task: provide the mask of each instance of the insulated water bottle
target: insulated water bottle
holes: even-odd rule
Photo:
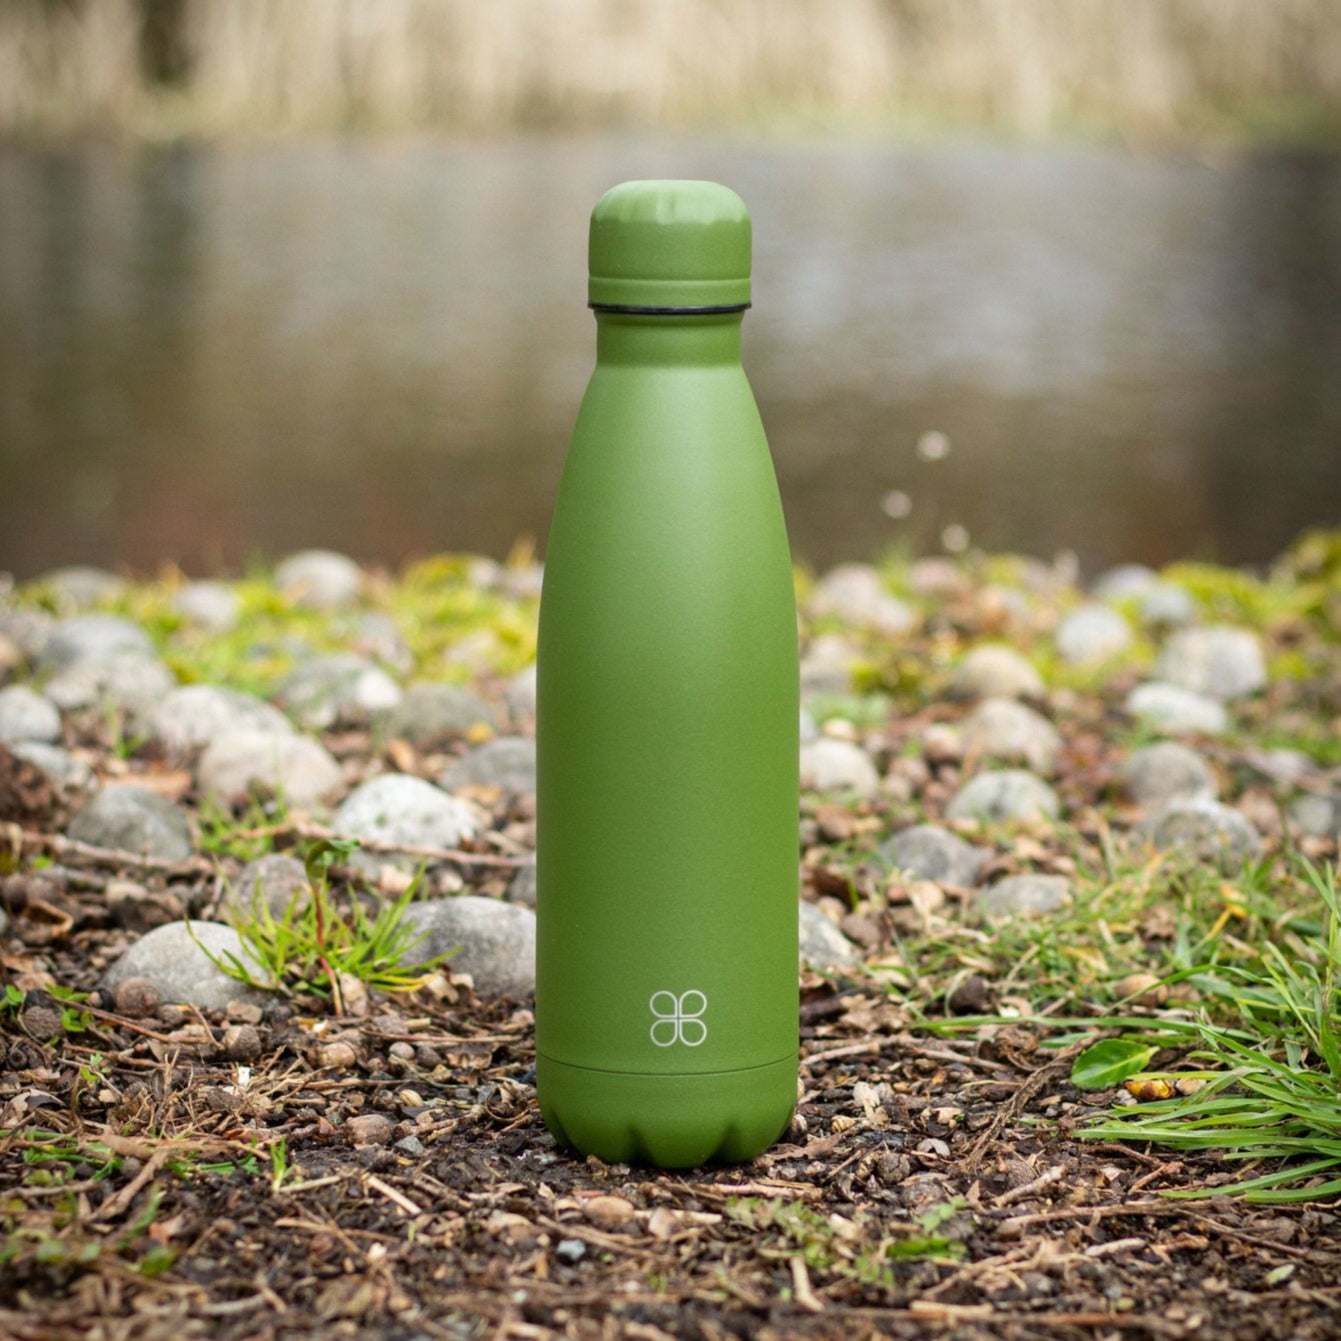
[[[751,222],[741,199],[721,184],[693,181],[639,181],[616,186],[598,202],[591,217],[589,299],[596,316],[597,358],[566,459],[546,553],[538,649],[537,1089],[543,1117],[559,1142],[602,1159],[678,1167],[753,1158],[785,1130],[796,1098],[798,1031],[797,921],[798,681],[795,610],[788,545],[774,472],[756,405],[740,362],[741,321],[750,299]]]

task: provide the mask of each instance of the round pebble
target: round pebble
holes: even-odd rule
[[[278,734],[262,730],[243,730],[217,737],[204,752],[197,765],[197,781],[201,793],[229,804],[244,801],[258,790],[283,798],[288,805],[303,810],[318,810],[343,783],[341,767],[318,741],[291,733]]]
[[[277,698],[292,719],[306,728],[323,730],[337,724],[361,725],[396,708],[403,698],[402,690],[386,672],[367,659],[352,653],[335,653],[315,658],[294,670],[281,686]]]
[[[1213,799],[1216,793],[1215,778],[1202,756],[1189,747],[1176,742],[1165,741],[1135,751],[1124,764],[1121,771],[1122,782],[1128,795],[1140,806],[1160,806],[1177,797]]]
[[[474,813],[467,805],[420,778],[402,774],[383,774],[361,785],[342,802],[331,818],[331,828],[342,836],[413,847],[454,848],[477,829]],[[383,865],[391,865],[411,873],[423,863],[421,858],[410,853],[354,852],[351,863],[366,874],[376,876]]]
[[[252,695],[233,689],[201,684],[173,688],[147,714],[145,725],[151,737],[169,754],[181,754],[207,746],[219,737],[236,733],[263,731],[272,734],[291,734],[293,729],[287,717],[273,706]]]
[[[957,835],[935,825],[923,824],[901,831],[885,841],[878,850],[878,856],[894,868],[921,879],[955,887],[970,887],[976,883],[978,874],[990,853],[987,849],[972,846]]]
[[[192,847],[189,824],[185,814],[163,797],[148,789],[131,784],[105,788],[96,794],[75,817],[68,830],[71,839],[94,846],[172,861],[182,860],[191,855]]]
[[[250,916],[253,900],[261,901],[274,919],[285,917],[291,905],[296,913],[303,911],[310,897],[310,885],[303,862],[288,854],[270,853],[245,864],[232,886],[229,901],[235,915]]]
[[[296,553],[283,560],[276,568],[274,576],[276,588],[294,604],[306,608],[325,611],[337,610],[357,603],[362,593],[364,579],[362,571],[354,561],[343,555],[328,550],[314,549]]]
[[[1106,605],[1088,604],[1073,611],[1062,620],[1055,634],[1056,647],[1062,658],[1072,665],[1083,665],[1103,661],[1124,651],[1131,645],[1133,637],[1129,624],[1117,611]]]
[[[1254,826],[1238,811],[1212,800],[1204,799],[1179,799],[1167,803],[1140,828],[1139,832],[1157,849],[1176,851],[1195,859],[1212,862],[1227,874],[1235,871],[1261,850],[1262,840]]]
[[[237,624],[241,613],[241,600],[235,591],[224,582],[206,580],[189,583],[175,594],[172,602],[174,611],[186,622],[216,633],[231,631]]]
[[[88,661],[100,661],[119,653],[137,654],[145,659],[154,658],[155,652],[149,636],[138,625],[122,617],[100,614],[87,614],[58,621],[51,629],[43,645],[40,657],[41,665],[50,668],[65,667]]]
[[[1051,723],[1038,712],[1012,699],[989,699],[979,704],[963,725],[963,744],[965,752],[993,759],[1024,762],[1031,770],[1040,773],[1052,773],[1063,746],[1062,738]]]
[[[421,751],[439,748],[483,729],[491,733],[499,728],[498,716],[491,705],[471,690],[455,684],[428,683],[412,685],[393,709],[379,718],[379,727],[386,736],[406,741]]]
[[[44,692],[58,707],[67,712],[94,707],[109,707],[119,709],[137,719],[141,718],[175,686],[176,681],[167,667],[155,657],[136,652],[117,652],[102,658],[79,661],[60,670],[47,681]]]
[[[507,895],[508,901],[533,908],[536,904],[536,888],[537,882],[535,857],[533,855],[525,864],[518,868],[509,885]]]
[[[1249,630],[1221,625],[1185,628],[1171,635],[1159,660],[1157,672],[1159,678],[1188,690],[1222,700],[1240,698],[1265,687],[1268,680],[1259,637]]]
[[[847,793],[863,797],[872,795],[878,787],[879,776],[869,756],[858,746],[847,741],[823,737],[800,747],[800,786],[806,790],[829,793]]]
[[[976,820],[982,822],[1026,821],[1057,817],[1060,811],[1058,799],[1053,789],[1033,774],[1020,770],[997,770],[978,774],[953,796],[946,810],[946,817],[953,820]]]
[[[107,970],[100,985],[114,997],[125,981],[135,978],[147,980],[159,993],[162,1002],[189,1004],[208,1009],[222,1009],[232,1001],[265,1003],[268,994],[233,977],[220,966],[230,955],[246,966],[255,979],[265,981],[266,971],[251,955],[235,929],[221,923],[194,921],[188,923],[179,921],[152,929],[131,945]]]
[[[908,632],[916,621],[911,609],[887,591],[877,570],[866,564],[848,563],[832,569],[817,584],[810,602],[811,613],[817,616],[835,616],[849,623],[889,636],[898,636]]]
[[[156,983],[144,977],[130,977],[121,981],[113,993],[113,1004],[117,1013],[128,1018],[143,1018],[154,1014],[161,1003],[161,993]]]
[[[1169,734],[1221,735],[1228,729],[1228,716],[1222,703],[1180,686],[1159,682],[1149,682],[1133,689],[1124,703],[1125,711],[1154,730]]]
[[[1063,876],[1035,874],[1023,874],[1004,879],[980,892],[976,902],[977,912],[986,920],[1001,920],[1014,917],[1040,917],[1065,907],[1072,899],[1071,883]]]
[[[802,964],[815,970],[841,970],[856,967],[861,961],[857,948],[819,908],[802,899],[798,906],[799,957]]]
[[[407,963],[424,963],[441,954],[457,950],[445,964],[450,972],[470,974],[477,992],[485,996],[506,995],[520,1000],[535,991],[535,913],[518,904],[472,895],[411,904],[405,913],[405,924],[424,936],[406,952]]]
[[[1032,664],[1011,647],[999,644],[984,644],[974,648],[964,657],[953,674],[949,688],[952,696],[963,699],[1042,697],[1046,689],[1041,677]]]
[[[61,736],[61,720],[59,710],[50,700],[24,685],[12,685],[0,690],[0,743],[11,744],[23,741],[50,743],[58,741]]]
[[[470,786],[497,788],[511,794],[533,794],[536,790],[536,744],[532,737],[499,737],[486,743],[448,766],[439,776],[438,785],[447,792]]]
[[[1172,582],[1160,581],[1149,587],[1141,596],[1139,610],[1142,623],[1151,627],[1176,627],[1190,624],[1197,618],[1198,608],[1195,600],[1186,589]]]

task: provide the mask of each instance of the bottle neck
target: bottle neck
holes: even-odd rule
[[[740,363],[741,358],[741,334],[742,312],[708,315],[646,315],[597,311],[597,361],[603,364],[642,364],[694,366]]]

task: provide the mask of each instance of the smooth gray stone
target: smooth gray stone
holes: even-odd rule
[[[976,908],[979,915],[986,920],[1001,920],[1014,917],[1040,917],[1056,911],[1068,905],[1073,897],[1070,882],[1063,876],[1035,874],[1023,874],[1004,879],[981,891],[977,897]]]
[[[477,992],[485,996],[505,995],[519,999],[535,993],[535,914],[526,906],[469,894],[409,905],[404,922],[425,936],[404,957],[410,965],[426,962],[437,955],[460,947],[444,966],[453,973],[470,973]]]
[[[150,709],[145,724],[151,737],[169,754],[181,754],[207,746],[217,738],[231,733],[264,731],[274,735],[292,734],[293,728],[288,718],[276,708],[260,699],[238,690],[203,684],[175,687]]]
[[[1069,613],[1056,629],[1055,642],[1059,654],[1069,663],[1076,666],[1102,661],[1126,650],[1134,640],[1131,628],[1121,614],[1108,606],[1100,604],[1087,604]]]
[[[319,741],[287,731],[282,733],[253,730],[240,730],[219,735],[204,751],[196,766],[197,783],[201,792],[231,805],[245,800],[256,788],[282,799],[299,810],[319,809],[344,781],[339,765]]]
[[[802,899],[798,905],[799,958],[804,965],[815,970],[841,970],[855,967],[861,963],[861,957],[856,947],[843,933],[819,908]]]
[[[57,620],[48,611],[31,608],[21,608],[0,612],[0,635],[9,639],[20,651],[24,659],[31,661],[39,659],[51,632],[56,626]]]
[[[12,754],[36,766],[45,774],[52,786],[62,791],[82,791],[90,789],[95,785],[95,777],[91,768],[82,760],[60,747],[37,741],[21,741],[10,746]]]
[[[68,830],[70,839],[95,846],[171,861],[183,860],[191,855],[192,847],[189,823],[185,814],[165,798],[145,788],[131,785],[106,787],[94,795],[75,817]]]
[[[817,617],[834,616],[846,622],[890,636],[897,636],[908,632],[917,621],[913,611],[886,589],[883,581],[876,569],[866,564],[846,563],[831,569],[817,584],[810,601],[811,613]]]
[[[1221,625],[1186,628],[1171,635],[1160,657],[1157,672],[1158,678],[1186,689],[1218,699],[1233,699],[1249,695],[1266,686],[1267,677],[1260,639],[1249,630]]]
[[[1043,680],[1033,665],[1011,647],[1000,644],[984,644],[970,650],[954,671],[949,688],[952,697],[967,699],[1042,697],[1045,691]]]
[[[476,827],[474,812],[466,805],[422,779],[404,774],[383,774],[364,783],[346,798],[331,818],[331,829],[344,836],[412,847],[455,848],[463,838],[473,835]],[[422,858],[410,854],[357,851],[351,863],[366,874],[375,876],[384,864],[412,872],[424,863]]]
[[[34,584],[46,588],[60,607],[75,610],[88,610],[104,602],[114,601],[125,593],[126,585],[121,578],[106,570],[86,565],[68,565],[53,570],[38,578]]]
[[[1143,624],[1150,627],[1176,627],[1191,624],[1197,617],[1199,612],[1196,601],[1186,589],[1172,582],[1160,581],[1148,588],[1140,598],[1140,617]]]
[[[1138,832],[1159,850],[1180,852],[1196,859],[1212,862],[1227,874],[1237,871],[1244,862],[1261,851],[1263,841],[1254,826],[1238,811],[1212,800],[1200,799],[1178,799],[1168,803],[1141,826]]]
[[[1090,588],[1096,598],[1107,601],[1117,601],[1141,596],[1158,582],[1157,574],[1148,567],[1136,564],[1126,564],[1109,569],[1098,577]]]
[[[895,833],[878,848],[878,856],[894,868],[908,873],[918,878],[956,887],[970,887],[976,884],[980,870],[991,853],[986,849],[973,846],[955,834],[938,826],[923,824]]]
[[[801,746],[799,758],[800,784],[802,789],[820,792],[851,793],[861,796],[868,796],[874,793],[879,783],[879,776],[869,756],[858,746],[846,741],[823,737]]]
[[[45,685],[45,695],[66,712],[95,707],[113,707],[138,720],[175,687],[176,681],[169,669],[155,657],[132,651],[112,653],[104,657],[79,661],[58,671]]]
[[[986,758],[1023,762],[1037,773],[1052,773],[1063,746],[1061,736],[1048,720],[1034,710],[1012,699],[995,698],[984,701],[967,718],[963,727],[963,746],[966,754],[978,754]]]
[[[493,731],[500,725],[495,709],[475,692],[460,685],[437,683],[422,683],[410,686],[397,706],[379,718],[379,725],[388,737],[406,740],[419,751],[427,751],[465,737],[472,729],[481,726]]]
[[[1159,807],[1176,798],[1214,799],[1217,791],[1213,774],[1202,756],[1189,747],[1176,742],[1165,741],[1136,750],[1123,765],[1121,775],[1125,791],[1138,805]]]
[[[364,575],[359,566],[347,556],[328,550],[314,549],[295,553],[281,562],[275,570],[274,581],[279,591],[296,605],[317,610],[330,611],[356,604],[362,594]]]
[[[1133,689],[1124,703],[1125,711],[1156,731],[1172,734],[1191,734],[1222,735],[1228,728],[1228,718],[1225,708],[1220,702],[1176,685],[1160,682],[1148,682]]]
[[[249,986],[218,967],[230,954],[236,957],[257,981],[268,978],[262,966],[249,952],[236,930],[222,923],[194,921],[189,924],[177,921],[151,930],[134,943],[107,970],[99,985],[110,994],[128,978],[145,978],[158,988],[162,1002],[188,1004],[205,1009],[221,1010],[233,1001],[262,1004],[271,999],[267,991]]]
[[[1311,793],[1298,797],[1292,806],[1290,813],[1295,827],[1303,836],[1336,840],[1341,833],[1341,795]]]
[[[496,787],[511,794],[533,794],[536,790],[536,746],[533,737],[500,737],[489,741],[447,766],[438,778],[438,786],[449,792],[468,786]]]
[[[508,683],[504,692],[505,700],[510,714],[514,723],[521,724],[532,722],[536,715],[537,671],[533,663],[516,674]]]
[[[508,901],[534,908],[536,904],[537,876],[536,860],[533,855],[526,864],[518,868],[511,881],[507,893]]]
[[[80,662],[101,661],[120,653],[137,654],[148,661],[157,657],[151,639],[139,626],[124,618],[105,614],[85,614],[58,621],[51,629],[43,645],[40,657],[41,664],[48,668],[70,667]]]
[[[173,610],[187,622],[213,632],[228,632],[237,626],[241,613],[241,601],[236,591],[225,583],[212,580],[204,580],[188,583],[173,596]]]
[[[799,670],[801,695],[848,694],[853,692],[854,682],[852,667],[860,658],[860,651],[850,642],[836,634],[823,634],[812,639],[801,656]]]
[[[1045,818],[1056,818],[1060,810],[1058,799],[1053,789],[1033,774],[1020,770],[997,770],[978,774],[953,796],[945,812],[950,820],[977,820],[983,822],[1024,821]]]
[[[369,660],[351,653],[334,653],[318,657],[296,668],[284,681],[276,697],[291,718],[308,729],[322,730],[338,723],[363,724],[380,714],[391,712],[401,703],[404,696],[400,687],[386,672]]]
[[[259,900],[276,920],[284,918],[292,902],[295,913],[301,912],[310,900],[310,886],[303,862],[287,854],[271,853],[247,863],[242,869],[232,887],[228,902],[235,921],[237,916],[250,917],[253,900]]]
[[[48,699],[25,685],[12,685],[0,690],[0,742],[12,744],[22,741],[34,741],[50,744],[61,739],[61,720],[58,708]]]

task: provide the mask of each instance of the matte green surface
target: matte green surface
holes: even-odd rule
[[[589,301],[594,304],[667,307],[696,307],[743,304],[750,302],[751,223],[743,201],[728,187],[705,181],[634,181],[615,186],[600,199],[592,214],[589,238]]]
[[[542,1109],[556,1135],[589,1153],[679,1165],[756,1155],[784,1128],[795,1097],[797,1038],[797,647],[790,559],[774,475],[758,413],[739,361],[740,315],[649,317],[600,314],[597,367],[582,405],[564,473],[547,550],[538,655],[538,1081]]]
[[[606,1161],[650,1164],[663,1168],[691,1168],[711,1162],[737,1162],[751,1159],[772,1144],[786,1129],[796,1098],[796,1063],[794,1058],[750,1070],[675,1076],[604,1072],[566,1066],[541,1056],[536,1067],[541,1109],[550,1130],[563,1144]]]

